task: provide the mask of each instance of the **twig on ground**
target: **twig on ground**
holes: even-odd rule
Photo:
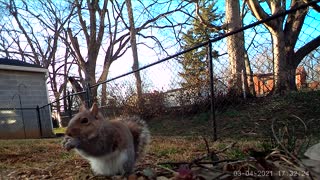
[[[193,163],[194,164],[196,163],[199,164],[217,164],[225,162],[235,162],[239,160],[231,159],[224,159],[226,160],[212,161],[197,162]],[[190,162],[184,161],[180,161],[182,162],[163,162],[156,164],[159,165],[183,165],[192,164],[192,163]]]
[[[177,172],[168,168],[164,167],[160,165],[156,165],[156,167],[163,169],[170,172],[174,174],[178,173]]]
[[[231,143],[223,149],[215,152],[217,153],[215,154],[219,154],[222,153],[231,148],[237,143],[235,142],[233,142]]]
[[[276,120],[275,117],[272,121],[271,128],[273,135],[278,144],[280,145],[283,150],[287,155],[288,156],[293,160],[300,165],[301,165],[307,170],[310,172],[312,172],[312,170],[308,167],[303,164],[302,161],[295,156],[291,153],[288,150],[282,143],[279,139],[275,132],[274,125]],[[280,156],[280,160],[281,159],[288,164],[293,165],[297,170],[302,171],[301,168],[299,168],[293,163],[282,156]],[[292,115],[292,117],[294,117],[300,121],[303,124],[305,133],[304,131],[305,136],[304,136],[306,139],[307,127],[304,121],[300,118],[298,116]],[[313,180],[313,178],[311,174],[310,177]]]
[[[275,132],[274,128],[274,124],[276,120],[275,117],[272,121],[271,127],[273,135],[278,144],[279,144],[285,153],[289,156],[294,160],[297,162],[300,162],[300,160],[293,155],[288,150],[282,143],[279,139]],[[303,124],[305,125],[304,122]],[[300,118],[299,120],[301,120]]]

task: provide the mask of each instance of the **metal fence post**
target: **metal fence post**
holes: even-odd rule
[[[92,105],[91,97],[91,93],[90,84],[88,83],[86,87],[86,98],[87,106],[89,109]]]
[[[21,114],[23,126],[24,134],[26,140],[27,137],[25,123],[24,114],[23,110],[21,97],[19,93],[18,95],[19,101]]]
[[[39,128],[40,138],[42,137],[42,127],[41,122],[40,109],[38,104],[36,108],[38,121]]]
[[[242,83],[241,81],[242,85],[243,98],[246,99],[246,94],[247,94],[245,86],[246,77],[244,71],[243,69],[241,72],[241,79]]]
[[[70,91],[67,91],[67,96],[68,106],[67,110],[68,108],[68,115],[71,120],[72,116],[72,103]]]
[[[210,82],[210,96],[211,94],[210,103],[210,120],[212,124],[213,132],[213,138],[215,142],[217,139],[216,125],[215,110],[215,106],[214,99],[215,101],[214,90],[214,84],[213,69],[213,65],[212,48],[212,44],[210,41],[208,44],[208,58],[209,64]]]

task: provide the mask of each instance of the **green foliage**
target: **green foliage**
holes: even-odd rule
[[[258,148],[262,149],[260,150],[266,152],[271,151],[277,147],[278,145],[272,140],[273,141],[268,142],[270,141],[264,141],[261,143],[257,144],[257,148]]]
[[[157,149],[159,150],[154,153],[157,154],[159,156],[168,156],[174,154],[182,153],[183,152],[182,150],[177,148],[178,147],[169,147],[165,149]]]
[[[245,159],[247,155],[244,153],[242,149],[238,148],[234,147],[236,148],[231,149],[226,152],[226,156],[231,159]]]
[[[217,34],[217,30],[209,27],[205,24],[216,24],[223,16],[217,12],[217,8],[215,6],[217,1],[205,0],[200,0],[199,3],[200,7],[199,11],[203,19],[206,23],[201,22],[199,19],[193,19],[191,23],[192,27],[188,29],[186,33],[183,34],[182,39],[182,49],[185,50],[194,46],[197,44],[207,41],[211,38],[216,34]],[[180,62],[184,70],[178,74],[185,80],[182,84],[183,87],[202,87],[207,84],[209,80],[208,67],[208,63],[206,59],[207,53],[207,47],[203,47],[196,49],[184,54],[181,59]],[[213,54],[217,54],[217,52],[213,52]]]

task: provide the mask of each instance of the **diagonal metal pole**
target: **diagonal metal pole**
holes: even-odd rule
[[[92,98],[91,100],[92,97],[91,90],[89,82],[86,87],[86,98],[87,106],[89,109],[92,105]]]
[[[210,120],[212,124],[213,134],[213,140],[216,141],[217,139],[216,125],[215,110],[215,106],[214,99],[215,101],[214,90],[214,84],[213,69],[213,65],[212,48],[212,44],[210,41],[208,44],[208,59],[210,78],[210,96],[211,94],[210,101]]]

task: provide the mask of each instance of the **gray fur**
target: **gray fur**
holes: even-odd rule
[[[62,142],[63,147],[68,150],[75,149],[81,156],[89,161],[91,165],[91,167],[95,174],[100,175],[114,175],[118,174],[127,175],[132,173],[135,163],[144,153],[147,146],[150,141],[150,133],[145,122],[136,116],[130,117],[123,117],[116,120],[108,121],[103,118],[100,113],[98,114],[93,113],[97,108],[95,104],[90,110],[82,109],[70,122],[67,129],[67,134]],[[89,123],[85,124],[81,123],[83,117],[89,119]]]

